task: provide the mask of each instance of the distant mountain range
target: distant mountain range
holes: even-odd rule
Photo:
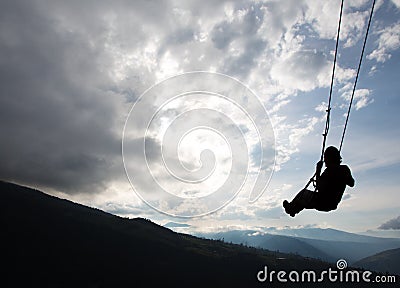
[[[269,270],[280,271],[299,271],[310,270],[318,273],[336,266],[324,261],[227,243],[223,241],[202,239],[189,235],[177,233],[141,218],[133,219],[122,218],[105,212],[51,196],[36,190],[0,181],[0,209],[2,248],[1,258],[3,265],[0,287],[231,287],[315,287],[309,283],[305,286],[298,283],[258,282],[256,274],[267,266]],[[340,287],[366,287],[364,283],[340,283]],[[322,283],[324,287],[337,287],[337,283],[332,283],[325,277]],[[388,285],[384,287],[396,287]]]
[[[384,273],[391,273],[395,274],[400,275],[400,248],[398,249],[393,249],[382,252],[362,259],[354,264],[355,267],[360,267],[374,271],[378,271]]]
[[[394,238],[384,238],[361,235],[341,231],[333,229],[307,228],[297,229],[286,229],[278,230],[272,227],[269,232],[262,232],[251,230],[241,230],[213,233],[198,233],[196,236],[213,239],[223,239],[224,241],[238,244],[242,243],[247,245],[270,250],[297,254],[306,257],[310,257],[334,263],[339,259],[345,259],[350,265],[364,258],[389,249],[400,248],[400,239]],[[360,267],[362,267],[362,261]]]

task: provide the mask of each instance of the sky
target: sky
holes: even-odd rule
[[[320,156],[340,8],[340,0],[278,1],[12,1],[0,2],[0,179],[38,188],[48,193],[125,217],[144,217],[160,224],[171,222],[188,224],[184,232],[295,227],[335,228],[351,232],[370,232],[379,235],[400,235],[399,173],[400,169],[400,130],[399,125],[400,0],[377,0],[342,153],[343,162],[351,168],[356,184],[355,188],[348,188],[338,209],[329,213],[304,211],[293,219],[286,215],[281,206],[283,200],[292,198],[306,183],[313,173]],[[327,145],[339,145],[372,3],[368,0],[345,0],[332,101],[331,125]],[[197,217],[174,217],[181,216],[204,215]]]

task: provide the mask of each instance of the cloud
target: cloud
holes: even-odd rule
[[[378,229],[387,230],[400,230],[400,216],[396,218],[394,218],[384,223],[378,227]]]
[[[118,127],[122,122],[119,114],[122,97],[107,88],[105,83],[112,83],[105,73],[98,73],[108,62],[108,58],[102,59],[103,52],[100,46],[91,45],[91,39],[81,34],[61,30],[59,23],[54,23],[52,16],[35,6],[21,6],[18,1],[8,3],[1,12],[2,26],[8,28],[0,30],[0,55],[9,55],[1,60],[0,130],[3,137],[0,155],[2,162],[0,169],[0,178],[51,188],[70,193],[75,193],[82,189],[89,193],[103,189],[107,182],[119,174],[118,163],[120,159],[120,138]],[[14,21],[14,19],[24,19],[24,21]]]
[[[184,223],[169,222],[165,224],[162,226],[169,228],[186,228],[191,226],[191,225]]]
[[[238,197],[232,201],[229,206],[227,206],[223,209],[218,211],[215,215],[217,216],[219,220],[231,220],[242,221],[251,220],[254,216],[253,212],[248,209],[248,199],[247,199],[243,201]]]
[[[336,36],[340,4],[339,6],[338,3],[331,1],[313,1],[308,7],[307,13],[305,13],[306,20],[308,23],[312,23],[312,27],[315,32],[318,33],[319,37],[326,39],[332,39]],[[311,0],[306,2],[311,3]]]
[[[238,36],[237,27],[235,27],[230,23],[226,21],[223,21],[223,22],[216,24],[211,32],[211,39],[217,49],[226,49],[233,40]]]
[[[353,104],[357,111],[358,110],[367,106],[373,103],[375,101],[374,100],[371,96],[371,91],[368,89],[356,89],[354,93]],[[352,86],[353,84],[348,83],[350,84],[345,85],[341,90],[340,88],[340,92],[343,92],[341,96],[341,97],[347,101],[347,103],[342,104],[341,108],[346,109],[347,109],[349,101],[350,101],[353,87]]]
[[[107,202],[97,207],[102,210],[107,211],[106,212],[121,216],[122,217],[130,216],[131,217],[143,217],[144,214],[147,215],[149,211],[144,210],[143,207],[137,206],[130,204],[126,204],[111,202]]]
[[[283,1],[274,1],[266,2],[261,8],[264,16],[263,21],[258,32],[263,39],[268,42],[268,46],[273,49],[278,51],[284,48],[282,45],[286,41],[290,41],[290,37],[284,37],[287,33],[291,35],[291,30],[300,22],[301,22],[307,5],[302,1],[297,1],[285,0]]]
[[[306,117],[299,119],[293,124],[289,124],[282,122],[275,122],[275,132],[277,140],[276,157],[276,164],[275,171],[279,171],[284,163],[288,162],[293,154],[298,152],[299,148],[302,144],[304,139],[314,131],[318,123],[325,119],[315,117],[311,116],[312,117]]]
[[[391,58],[391,52],[397,50],[400,46],[400,21],[388,27],[386,27],[376,33],[380,36],[377,41],[377,48],[367,56],[367,59],[374,60],[378,62],[383,63],[387,61],[387,60]]]
[[[309,91],[319,87],[328,85],[331,63],[328,62],[325,55],[321,52],[309,50],[304,50],[302,51],[297,51],[289,54],[274,65],[271,70],[271,74],[272,78],[280,83],[280,85],[297,90],[305,91]]]
[[[257,66],[257,60],[262,54],[266,46],[266,41],[259,36],[258,32],[264,20],[264,16],[263,7],[261,3],[254,4],[250,3],[246,5],[237,5],[231,13],[231,16],[227,19],[215,24],[211,32],[211,40],[215,48],[223,52],[222,57],[223,61],[220,62],[222,72],[243,79],[247,77],[252,69]]]
[[[347,193],[343,195],[342,200],[346,200],[351,198],[353,196],[349,193]]]
[[[400,0],[392,0],[393,4],[395,4],[397,8],[399,8],[400,10]]]
[[[343,46],[346,48],[354,46],[359,40],[363,38],[365,34],[364,27],[366,27],[366,22],[369,16],[370,11],[358,11],[346,14],[344,20],[343,26],[341,30],[341,38],[344,42]]]
[[[255,216],[266,219],[279,219],[286,214],[283,212],[283,208],[281,206],[277,206],[279,207],[276,207],[268,209],[259,209],[255,211]]]
[[[312,29],[323,39],[332,39],[336,38],[338,21],[339,21],[340,2],[313,0],[315,1],[307,1],[308,8],[305,14],[306,22],[311,24]],[[347,47],[353,46],[362,37],[367,18],[369,14],[369,7],[365,8],[365,4],[369,2],[366,0],[359,1],[346,1],[343,13],[340,40],[344,42],[344,46]],[[367,9],[365,10],[359,10],[361,9]]]
[[[8,1],[0,10],[0,55],[4,55],[0,61],[0,131],[2,135],[0,178],[42,187],[48,187],[70,194],[82,193],[93,194],[103,190],[112,182],[127,182],[122,165],[121,150],[121,139],[124,120],[132,103],[152,84],[176,73],[195,70],[207,70],[223,72],[236,77],[254,87],[266,105],[271,105],[270,111],[276,128],[278,159],[278,166],[289,160],[292,154],[298,151],[303,139],[312,133],[319,120],[314,115],[301,115],[296,111],[295,118],[281,112],[291,108],[300,91],[308,92],[329,86],[339,5],[331,1],[286,1],[262,2],[185,1],[179,4],[167,1],[118,1],[112,4],[106,1],[82,2]],[[352,1],[346,13],[350,20],[343,28],[343,41],[352,45],[359,38],[354,38],[365,23],[365,1]],[[378,49],[382,55],[389,55],[396,47],[397,24],[380,34]],[[370,90],[357,90],[355,106],[358,110],[373,102]],[[337,82],[344,85],[354,76],[354,70],[337,66]],[[134,167],[134,175],[143,175],[143,167]],[[138,144],[133,154],[143,152]],[[144,177],[139,180],[145,185],[149,179]],[[247,211],[241,211],[245,219]]]

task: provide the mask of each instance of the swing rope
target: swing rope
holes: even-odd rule
[[[327,116],[325,126],[325,130],[323,134],[323,140],[320,161],[323,161],[324,150],[325,150],[327,136],[329,131],[330,123],[331,102],[333,87],[335,71],[337,59],[337,55],[339,40],[342,17],[344,0],[342,0],[341,4],[338,28],[337,35],[335,51],[331,81],[329,97],[328,99]],[[347,130],[348,122],[353,102],[355,92],[361,66],[368,36],[372,19],[373,14],[376,1],[377,0],[373,0],[373,2],[367,27],[366,34],[364,40],[361,54],[358,67],[354,84],[350,101],[346,117],[346,119],[341,139],[340,145],[339,152],[341,152],[343,145],[345,135]],[[315,179],[317,173],[315,172],[306,185],[304,189],[307,189],[312,182],[316,191]]]
[[[361,66],[365,49],[366,44],[369,32],[371,22],[375,5],[376,0],[373,0],[373,2],[371,10],[367,28],[365,37],[360,58],[356,76],[349,105],[348,109],[345,123],[344,128],[341,139],[339,151],[341,151],[346,131],[350,114],[353,102],[355,92],[358,79]]]
[[[320,161],[323,161],[324,150],[325,150],[327,136],[329,131],[330,123],[331,102],[332,96],[333,87],[335,75],[335,71],[337,59],[337,54],[339,42],[340,32],[341,25],[342,19],[343,8],[344,0],[342,0],[341,3],[339,21],[337,33],[336,43],[335,50],[333,65],[331,80],[329,96],[328,101],[328,107],[326,111],[327,113],[326,123],[325,126],[325,130],[323,134],[323,140]]]
[[[320,161],[323,161],[324,150],[325,150],[327,136],[329,131],[330,123],[331,101],[334,81],[335,71],[337,59],[337,55],[340,33],[342,19],[343,9],[344,0],[341,1],[341,2],[338,27],[335,49],[335,51],[333,65],[331,80],[329,96],[328,101],[328,106],[326,111],[327,115],[325,125],[325,129],[323,134],[323,140]],[[316,188],[315,183],[316,172],[310,179],[306,185],[304,189],[307,189],[310,184],[313,183],[315,188]]]

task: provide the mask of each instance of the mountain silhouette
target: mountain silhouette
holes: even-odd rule
[[[362,259],[354,264],[354,266],[381,272],[384,273],[389,273],[400,275],[400,248],[394,249],[384,251],[380,253]]]
[[[257,273],[267,265],[270,270],[300,271],[311,270],[316,272],[332,268],[332,264],[312,259],[226,243],[222,241],[202,239],[189,235],[177,233],[141,218],[133,219],[122,218],[102,211],[48,195],[37,190],[5,182],[0,182],[1,200],[2,254],[2,262],[5,266],[2,271],[1,287],[188,287],[267,287],[299,287],[298,283],[259,283],[256,278]],[[341,283],[341,287],[365,287],[365,284],[358,286],[353,283]],[[324,287],[336,287],[334,283],[324,281]],[[306,287],[313,287],[311,282]]]
[[[307,243],[296,238],[282,235],[263,234],[259,234],[255,231],[251,230],[233,230],[229,231],[216,233],[199,233],[198,236],[214,239],[223,239],[228,242],[239,244],[243,243],[250,246],[267,249],[273,251],[278,251],[288,253],[298,254],[302,256],[321,259],[332,262],[337,260],[327,254],[323,251],[318,249]]]
[[[238,244],[243,243],[247,245],[280,252],[298,254],[302,256],[315,258],[334,263],[341,258],[345,258],[350,265],[364,258],[386,250],[400,247],[400,239],[375,237],[355,234],[333,229],[308,228],[292,229],[281,229],[278,231],[269,227],[269,233],[262,233],[252,230],[237,230],[214,233],[199,233],[198,236],[214,239],[223,239],[226,241]]]

